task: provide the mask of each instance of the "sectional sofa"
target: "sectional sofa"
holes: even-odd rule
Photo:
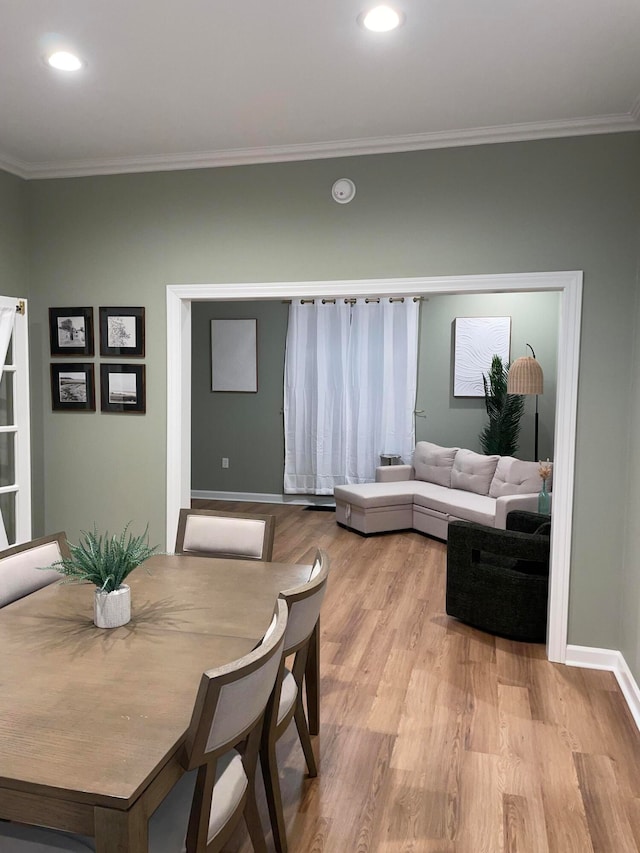
[[[479,454],[467,449],[441,446],[425,441],[416,443],[412,465],[383,466],[376,469],[376,483],[335,486],[336,520],[338,524],[365,534],[411,528],[446,541],[449,522],[455,520],[471,521],[505,530],[507,513],[512,510],[536,511],[539,492],[542,486],[538,463],[519,460],[513,457]],[[552,482],[550,478],[546,485],[550,492]]]

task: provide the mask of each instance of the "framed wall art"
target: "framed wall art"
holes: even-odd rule
[[[94,346],[93,307],[58,308],[50,307],[49,313],[50,351],[52,356],[94,356]]]
[[[52,410],[57,411],[95,411],[95,388],[94,367],[93,363],[51,363],[51,382]]]
[[[211,323],[211,345],[212,391],[243,392],[254,393],[258,391],[257,366],[257,319],[213,319]]]
[[[99,312],[100,334],[100,356],[133,357],[143,357],[145,353],[145,309],[141,307],[100,307]]]
[[[482,375],[488,375],[494,355],[499,355],[505,365],[509,362],[511,321],[511,317],[466,317],[455,319],[454,368],[454,397],[485,397]]]
[[[115,364],[100,364],[101,392],[101,411],[105,412],[128,413],[146,413],[146,398],[145,365]]]

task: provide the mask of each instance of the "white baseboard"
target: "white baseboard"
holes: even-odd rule
[[[270,503],[273,504],[310,505],[335,506],[335,501],[332,496],[269,494],[265,493],[250,493],[213,491],[191,490],[191,499]]]
[[[571,666],[612,671],[616,678],[638,729],[640,730],[640,689],[624,657],[620,651],[614,650],[568,645],[566,652],[566,664]]]

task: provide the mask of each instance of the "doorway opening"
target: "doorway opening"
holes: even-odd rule
[[[191,304],[195,301],[232,301],[351,296],[423,296],[449,294],[558,291],[560,295],[556,416],[555,426],[554,509],[551,549],[547,654],[551,661],[564,663],[566,657],[574,478],[582,289],[582,273],[577,271],[470,276],[336,281],[177,285],[167,286],[167,476],[166,515],[167,549],[171,548],[180,508],[190,504],[191,480]]]

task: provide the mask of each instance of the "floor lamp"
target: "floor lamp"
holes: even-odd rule
[[[521,395],[535,395],[534,455],[534,461],[538,461],[538,395],[543,393],[543,371],[535,356],[533,348],[527,342],[526,346],[531,350],[533,357],[526,356],[516,359],[509,369],[507,383],[507,393]]]

